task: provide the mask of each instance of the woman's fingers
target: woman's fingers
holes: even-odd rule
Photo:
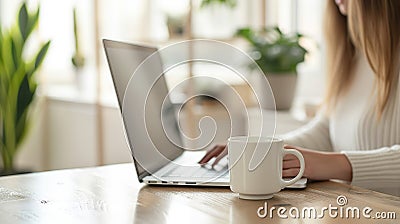
[[[286,169],[282,170],[282,177],[293,177],[297,176],[298,172],[299,174],[300,169],[298,168],[289,168],[291,169]]]
[[[299,149],[299,147],[294,146],[285,144],[284,147],[284,149]]]
[[[218,162],[228,154],[228,151],[226,145],[223,150],[216,158],[212,165],[212,167],[213,167],[218,164]]]
[[[284,161],[293,160],[298,160],[297,157],[292,154],[286,154],[283,159]]]
[[[284,149],[294,149],[301,152],[302,154],[304,151],[304,149],[296,146],[288,145],[284,145]],[[289,160],[298,160],[298,158],[292,154],[286,154],[283,159],[284,161]]]
[[[283,164],[283,169],[298,168],[300,168],[300,165],[299,160],[287,160],[289,161],[284,161]]]
[[[203,164],[207,163],[211,158],[216,157],[222,153],[225,147],[225,145],[215,145],[212,149],[207,152],[206,155],[197,163]]]
[[[291,154],[286,154],[283,159],[282,169],[283,167],[282,173],[282,177],[296,177],[300,170],[300,163],[297,157]],[[284,149],[294,149],[299,150],[300,148],[295,146],[289,145],[284,145]]]

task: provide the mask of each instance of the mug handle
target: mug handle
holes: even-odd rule
[[[293,179],[286,181],[282,179],[281,180],[281,185],[283,188],[289,185],[291,185],[297,182],[303,175],[305,167],[305,164],[303,155],[298,151],[294,149],[285,149],[283,155],[290,154],[294,155],[295,156],[299,159],[300,163],[300,170],[296,177],[293,178]]]

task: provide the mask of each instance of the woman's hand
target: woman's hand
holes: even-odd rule
[[[305,162],[305,170],[303,176],[315,180],[321,180],[338,179],[348,181],[352,181],[352,168],[350,163],[345,155],[340,153],[333,153],[321,152],[288,145],[285,145],[284,149],[294,149],[299,151],[303,155]],[[226,145],[222,144],[218,144],[211,148],[199,162],[201,164],[205,164],[215,157],[215,160],[211,166],[215,166],[228,153]],[[300,167],[299,160],[294,155],[288,154],[284,156],[282,176],[285,177],[294,177],[299,173]]]
[[[228,154],[227,148],[226,145],[220,144],[218,144],[212,147],[206,154],[198,163],[203,164],[205,164],[215,157],[215,161],[213,162],[212,167],[214,167],[224,156]]]
[[[294,149],[299,151],[303,155],[305,162],[305,170],[303,176],[315,180],[321,180],[338,179],[348,181],[352,181],[352,168],[350,163],[345,155],[340,153],[331,153],[315,151],[301,148],[295,146],[285,145],[284,149]],[[282,176],[285,177],[292,177],[296,176],[299,172],[300,168],[300,164],[298,159],[294,155],[288,154],[284,156]]]

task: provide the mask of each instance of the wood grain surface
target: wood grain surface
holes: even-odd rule
[[[400,198],[332,181],[310,183],[306,189],[300,190],[284,190],[278,193],[270,200],[254,201],[240,200],[238,196],[227,188],[219,187],[190,187],[148,186],[138,183],[133,164],[115,165],[91,168],[63,170],[4,177],[0,177],[0,224],[17,223],[128,223],[277,223],[400,223]],[[338,217],[332,217],[326,210],[324,217],[318,218],[310,217],[291,218],[288,210],[296,208],[300,211],[305,208],[315,208],[317,215],[321,215],[321,209],[330,205],[338,208]],[[360,209],[360,218],[352,218],[350,210],[348,219],[345,214],[348,207]],[[272,217],[269,212],[265,218],[260,218],[257,211],[266,206],[269,211],[274,206]],[[337,200],[339,195],[345,196],[348,202],[340,207]],[[286,210],[287,219],[279,217],[277,212],[278,208]],[[362,211],[366,206],[372,209],[369,214],[371,218],[364,217]],[[377,211],[381,215],[391,215],[396,217],[389,219],[377,219]],[[342,207],[343,214],[341,219],[339,211]],[[265,210],[261,209],[259,215],[264,215]]]

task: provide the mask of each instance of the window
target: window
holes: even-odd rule
[[[186,37],[173,34],[171,27],[175,26],[177,32],[184,32],[178,27],[186,25],[190,0],[117,0],[113,1],[105,0],[59,0],[35,0],[27,2],[33,7],[40,4],[41,10],[38,39],[43,40],[52,39],[52,44],[42,70],[40,80],[48,86],[57,85],[71,86],[76,82],[77,76],[83,76],[85,87],[90,92],[94,93],[96,77],[101,77],[102,89],[102,96],[114,95],[108,68],[102,48],[98,49],[96,43],[101,38],[107,38],[132,42],[145,42],[157,45],[164,45],[176,41],[182,40]],[[298,91],[301,96],[312,97],[321,95],[323,89],[316,89],[306,88],[308,83],[314,83],[313,86],[323,86],[324,80],[324,46],[321,32],[324,1],[316,0],[265,0],[265,4],[262,0],[238,0],[236,7],[232,9],[225,6],[216,5],[200,8],[201,0],[193,0],[192,32],[194,37],[203,38],[219,39],[225,41],[232,41],[232,36],[239,27],[248,26],[259,27],[263,24],[270,25],[278,24],[285,31],[293,31],[297,30],[314,40],[315,44],[311,42],[311,53],[305,64],[299,67],[300,81]],[[77,11],[80,44],[85,60],[85,67],[78,75],[71,62],[75,47],[73,28],[73,11],[75,7]],[[1,0],[0,5],[0,12],[2,24],[6,26],[15,21],[16,13],[21,1],[11,1]],[[100,54],[100,71],[97,72],[95,60],[96,53]],[[96,25],[99,29],[99,37],[96,37],[95,30]],[[265,5],[265,13],[260,10]],[[98,9],[98,19],[94,18]],[[260,18],[265,14],[265,22]],[[96,1],[99,6],[96,10]]]

